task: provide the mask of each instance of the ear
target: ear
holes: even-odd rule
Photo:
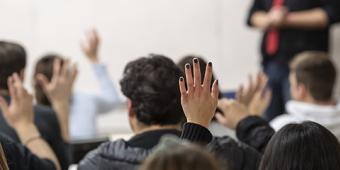
[[[129,119],[137,117],[135,116],[137,115],[133,112],[132,105],[132,101],[129,99],[128,98],[127,105],[128,115]]]
[[[19,76],[22,82],[23,80],[24,82],[25,74],[25,69],[23,69],[19,72]]]
[[[309,95],[309,92],[307,88],[304,84],[300,83],[297,85],[297,87],[298,95],[301,100],[302,100],[306,99]]]

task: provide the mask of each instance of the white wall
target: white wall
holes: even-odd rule
[[[30,63],[30,69],[38,57],[47,52],[57,52],[73,58],[79,62],[81,72],[77,87],[84,89],[94,86],[91,75],[88,71],[88,65],[84,62],[82,54],[79,49],[79,43],[85,31],[92,27],[96,27],[100,32],[103,42],[101,50],[101,58],[108,66],[113,79],[117,81],[120,77],[125,63],[134,58],[151,53],[159,53],[167,55],[177,61],[181,56],[191,53],[199,54],[214,62],[216,71],[221,82],[222,88],[226,89],[235,88],[243,79],[246,74],[257,69],[258,57],[256,48],[257,36],[256,32],[250,31],[244,25],[245,16],[248,5],[247,1],[202,0],[94,0],[0,0],[0,19],[1,23],[0,38],[18,41],[25,45],[29,53]]]

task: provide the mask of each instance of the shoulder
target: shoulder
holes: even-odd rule
[[[85,170],[88,169],[97,169],[94,167],[102,166],[113,167],[119,165],[124,166],[135,166],[140,164],[151,152],[151,150],[141,148],[131,147],[127,144],[127,142],[121,139],[122,140],[118,140],[111,142],[107,142],[102,144],[96,149],[87,154],[85,158],[81,161],[79,165],[79,169]]]
[[[260,161],[261,156],[259,152],[245,144],[237,141],[227,136],[223,136],[225,137],[214,137],[212,141],[208,146],[209,150],[214,153],[220,162],[222,164],[227,166],[232,169],[238,169],[249,170],[255,168],[253,167],[257,167]]]
[[[288,124],[296,122],[296,121],[293,116],[292,116],[288,114],[285,114],[281,115],[273,119],[270,123],[271,127],[276,131],[280,130],[283,127]]]

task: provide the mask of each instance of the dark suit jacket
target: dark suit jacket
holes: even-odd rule
[[[62,138],[60,128],[56,114],[53,110],[48,107],[43,106],[39,105],[35,105],[34,108],[35,115],[34,120],[37,127],[39,131],[42,136],[47,142],[51,147],[55,153],[60,163],[63,170],[67,170],[69,165],[70,159],[70,151],[69,144],[65,143]],[[20,143],[20,140],[14,129],[9,126],[0,111],[0,132],[11,138],[14,141]]]

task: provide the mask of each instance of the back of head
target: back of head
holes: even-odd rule
[[[331,170],[340,169],[340,144],[334,135],[324,127],[314,122],[305,122],[301,124],[289,124],[284,127],[274,135],[267,146],[260,165],[260,170],[307,170]]]
[[[122,93],[132,101],[132,109],[136,115],[139,122],[143,123],[145,125],[175,125],[181,123],[185,117],[181,107],[178,80],[182,73],[172,60],[164,56],[158,55],[151,55],[147,57],[143,57],[128,63],[124,70],[123,78],[120,82]]]
[[[181,143],[172,140],[163,138],[159,146],[155,149],[154,153],[149,156],[145,161],[140,170],[199,170],[219,170],[221,169],[216,161],[211,154],[206,151],[205,149],[195,145],[187,143]]]
[[[59,55],[55,54],[48,54],[40,58],[36,64],[34,73],[33,78],[34,87],[36,100],[37,100],[38,104],[47,105],[45,106],[50,106],[51,104],[49,100],[45,94],[42,87],[38,81],[37,81],[36,77],[38,74],[42,74],[46,76],[46,78],[50,81],[52,77],[53,73],[53,67],[55,58],[56,59],[62,59]]]
[[[333,92],[334,86],[336,82],[336,69],[333,63],[327,53],[321,52],[305,52],[300,54],[292,61],[291,66],[291,72],[295,74],[296,76],[297,83],[300,83],[306,86],[314,100],[319,101],[329,101],[333,96]]]
[[[18,73],[20,76],[20,72],[23,71],[26,65],[26,52],[24,48],[20,45],[15,43],[3,41],[0,41],[0,89],[8,90],[7,81],[8,77],[12,75],[14,73]]]

